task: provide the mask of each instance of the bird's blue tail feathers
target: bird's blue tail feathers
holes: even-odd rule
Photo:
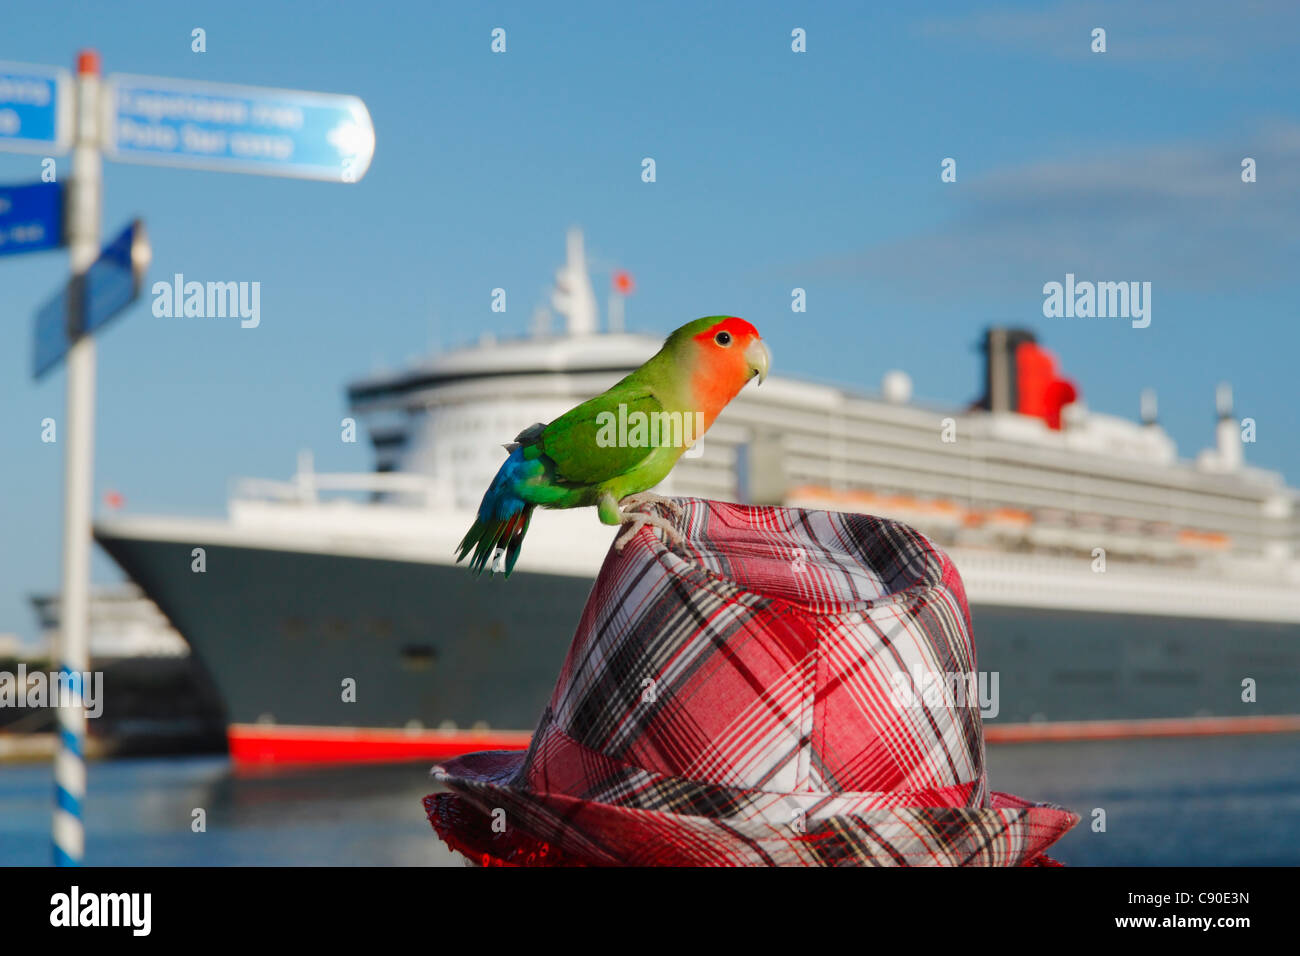
[[[468,566],[478,575],[487,566],[491,572],[496,570],[498,555],[504,554],[504,575],[509,576],[518,558],[523,539],[527,531],[535,505],[526,502],[518,493],[518,487],[535,465],[525,460],[523,447],[515,447],[501,467],[482,499],[475,521],[458,546],[457,564],[472,552]]]

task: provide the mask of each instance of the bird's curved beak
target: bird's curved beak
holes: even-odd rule
[[[765,380],[769,370],[771,357],[768,348],[761,338],[754,338],[745,349],[744,354],[747,364],[753,375],[757,375],[760,386]]]

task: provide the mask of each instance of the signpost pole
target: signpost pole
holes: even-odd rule
[[[89,671],[89,585],[92,530],[95,364],[94,336],[79,334],[85,299],[78,280],[98,257],[102,200],[101,70],[97,52],[83,50],[78,59],[72,177],[68,187],[67,229],[73,290],[79,293],[67,296],[69,331],[74,336],[67,359],[67,387],[62,585],[58,655],[62,678],[58,712],[59,742],[55,765],[56,799],[52,832],[55,865],[79,866],[85,853],[82,807],[86,789],[84,750],[86,723],[81,676]]]
[[[32,373],[37,380],[67,356],[67,381],[62,589],[57,656],[61,676],[57,693],[59,744],[55,759],[55,805],[52,824],[54,862],[58,865],[80,865],[85,852],[82,807],[86,792],[84,679],[89,673],[89,600],[92,536],[95,364],[94,332],[138,299],[151,254],[142,223],[138,220],[101,252],[102,160],[109,159],[354,183],[364,176],[374,155],[374,126],[364,102],[353,96],[117,75],[102,79],[98,53],[88,50],[79,54],[74,89],[75,115],[68,131],[68,73],[40,66],[0,63],[1,93],[10,87],[22,91],[0,102],[0,149],[60,153],[72,146],[72,170],[65,192],[64,228],[56,229],[58,192],[21,187],[0,193],[10,225],[1,253],[31,252],[56,246],[61,235],[69,247],[70,279],[36,315]]]

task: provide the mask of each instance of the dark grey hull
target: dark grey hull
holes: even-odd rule
[[[462,567],[247,548],[100,537],[101,544],[178,628],[221,692],[230,724],[270,719],[279,724],[361,727],[403,727],[416,720],[426,729],[451,724],[463,729],[482,723],[494,729],[532,729],[550,693],[592,582],[568,577],[515,573],[507,582],[500,577],[476,579]],[[198,545],[206,549],[206,572],[192,573],[190,551]],[[344,681],[354,680],[355,701],[345,700]]]
[[[1130,614],[972,605],[978,669],[999,674],[1001,711],[994,722],[1161,719],[1195,717],[1251,717],[1300,713],[1300,624],[1234,621]],[[1256,702],[1243,701],[1243,680],[1254,680]]]
[[[509,579],[474,577],[462,567],[300,552],[100,536],[98,540],[185,636],[223,696],[229,722],[396,728],[415,722],[426,728],[486,726],[498,730],[531,730],[550,694],[590,588],[589,579],[518,572]],[[1300,625],[974,605],[972,609],[979,670],[998,674],[998,713],[990,724],[1300,714]],[[206,573],[191,572],[191,548],[206,547]],[[1257,683],[1257,703],[1242,702],[1242,682],[1249,677]],[[355,680],[355,702],[345,701],[344,682]]]

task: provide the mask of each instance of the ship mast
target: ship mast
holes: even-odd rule
[[[587,270],[582,231],[576,227],[571,227],[566,235],[567,259],[565,265],[557,270],[552,300],[553,307],[566,318],[565,331],[571,336],[590,335],[598,332],[598,314],[595,293]]]

